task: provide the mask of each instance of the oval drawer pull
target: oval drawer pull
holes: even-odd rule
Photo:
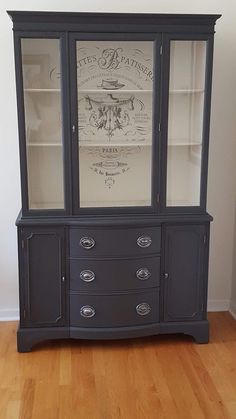
[[[145,303],[141,303],[136,306],[136,310],[137,314],[142,316],[147,315],[150,313],[151,309],[150,305],[149,304],[144,302]]]
[[[93,238],[89,237],[82,237],[80,240],[80,246],[87,250],[88,250],[94,247],[95,245],[95,240]]]
[[[85,282],[92,282],[95,278],[95,273],[93,271],[89,270],[84,270],[80,272],[80,279],[84,281]]]
[[[138,237],[137,241],[137,245],[142,248],[146,248],[150,246],[152,242],[152,240],[150,236],[142,236]]]
[[[136,271],[136,277],[141,280],[147,280],[151,275],[151,273],[148,268],[141,268]]]
[[[88,305],[81,307],[80,311],[80,315],[85,318],[90,318],[94,316],[96,312],[94,308],[91,306]]]

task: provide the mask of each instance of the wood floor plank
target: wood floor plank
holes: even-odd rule
[[[62,341],[41,344],[30,353],[18,355],[15,345],[17,322],[0,323],[0,418],[9,419],[145,419],[236,419],[236,321],[227,313],[209,313],[211,329],[210,343],[206,345],[198,345],[191,338],[184,336],[157,336],[139,339],[116,341]]]
[[[19,415],[19,419],[32,419],[33,417],[33,411],[34,401],[35,385],[35,381],[27,378],[24,383],[22,391],[20,409]]]

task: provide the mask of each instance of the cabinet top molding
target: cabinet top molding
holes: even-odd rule
[[[183,33],[183,26],[186,32],[190,33],[193,32],[213,32],[216,20],[222,16],[219,14],[173,14],[133,13],[96,13],[82,12],[78,13],[68,12],[53,12],[31,11],[7,11],[13,22],[13,26],[14,30],[46,30],[50,26],[50,30],[55,31],[61,30],[72,31],[94,32],[103,26],[103,32],[145,32],[166,31],[177,32],[181,29]]]

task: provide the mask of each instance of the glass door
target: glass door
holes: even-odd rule
[[[157,140],[154,133],[155,129],[154,118],[158,119],[157,109],[154,99],[154,83],[157,87],[157,80],[160,69],[154,71],[154,60],[156,44],[153,40],[81,40],[75,39],[76,78],[77,92],[77,113],[78,129],[73,128],[76,138],[78,157],[78,173],[76,177],[79,192],[78,203],[79,208],[140,207],[153,207],[153,152],[154,144]],[[159,96],[159,91],[155,93]]]
[[[207,40],[185,39],[171,39],[169,46],[170,50],[169,73],[168,116],[167,151],[167,171],[166,206],[170,208],[173,207],[200,207],[201,203],[203,147],[205,143],[205,153],[208,140],[208,131],[205,105],[206,91],[209,87],[206,81]]]
[[[24,115],[25,125],[27,176],[28,206],[30,210],[41,210],[64,209],[63,151],[62,144],[62,103],[61,72],[60,39],[30,38],[21,38],[21,54],[23,85]]]

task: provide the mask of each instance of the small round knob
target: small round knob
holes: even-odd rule
[[[95,278],[95,273],[93,271],[89,270],[84,270],[80,272],[80,279],[84,281],[85,282],[92,282]]]
[[[149,304],[144,302],[145,303],[141,303],[136,306],[136,310],[137,314],[139,314],[141,316],[148,315],[150,313],[151,309],[150,305]]]
[[[141,268],[136,271],[136,277],[141,280],[147,280],[151,275],[151,273],[148,268]]]
[[[80,240],[80,246],[87,250],[88,250],[94,247],[95,245],[95,240],[93,238],[89,237],[82,237]]]
[[[94,316],[96,312],[94,308],[91,306],[88,305],[81,307],[80,311],[80,315],[85,318],[90,318]]]
[[[137,241],[137,245],[142,248],[146,248],[150,246],[152,242],[152,240],[150,236],[142,236],[138,237]]]

